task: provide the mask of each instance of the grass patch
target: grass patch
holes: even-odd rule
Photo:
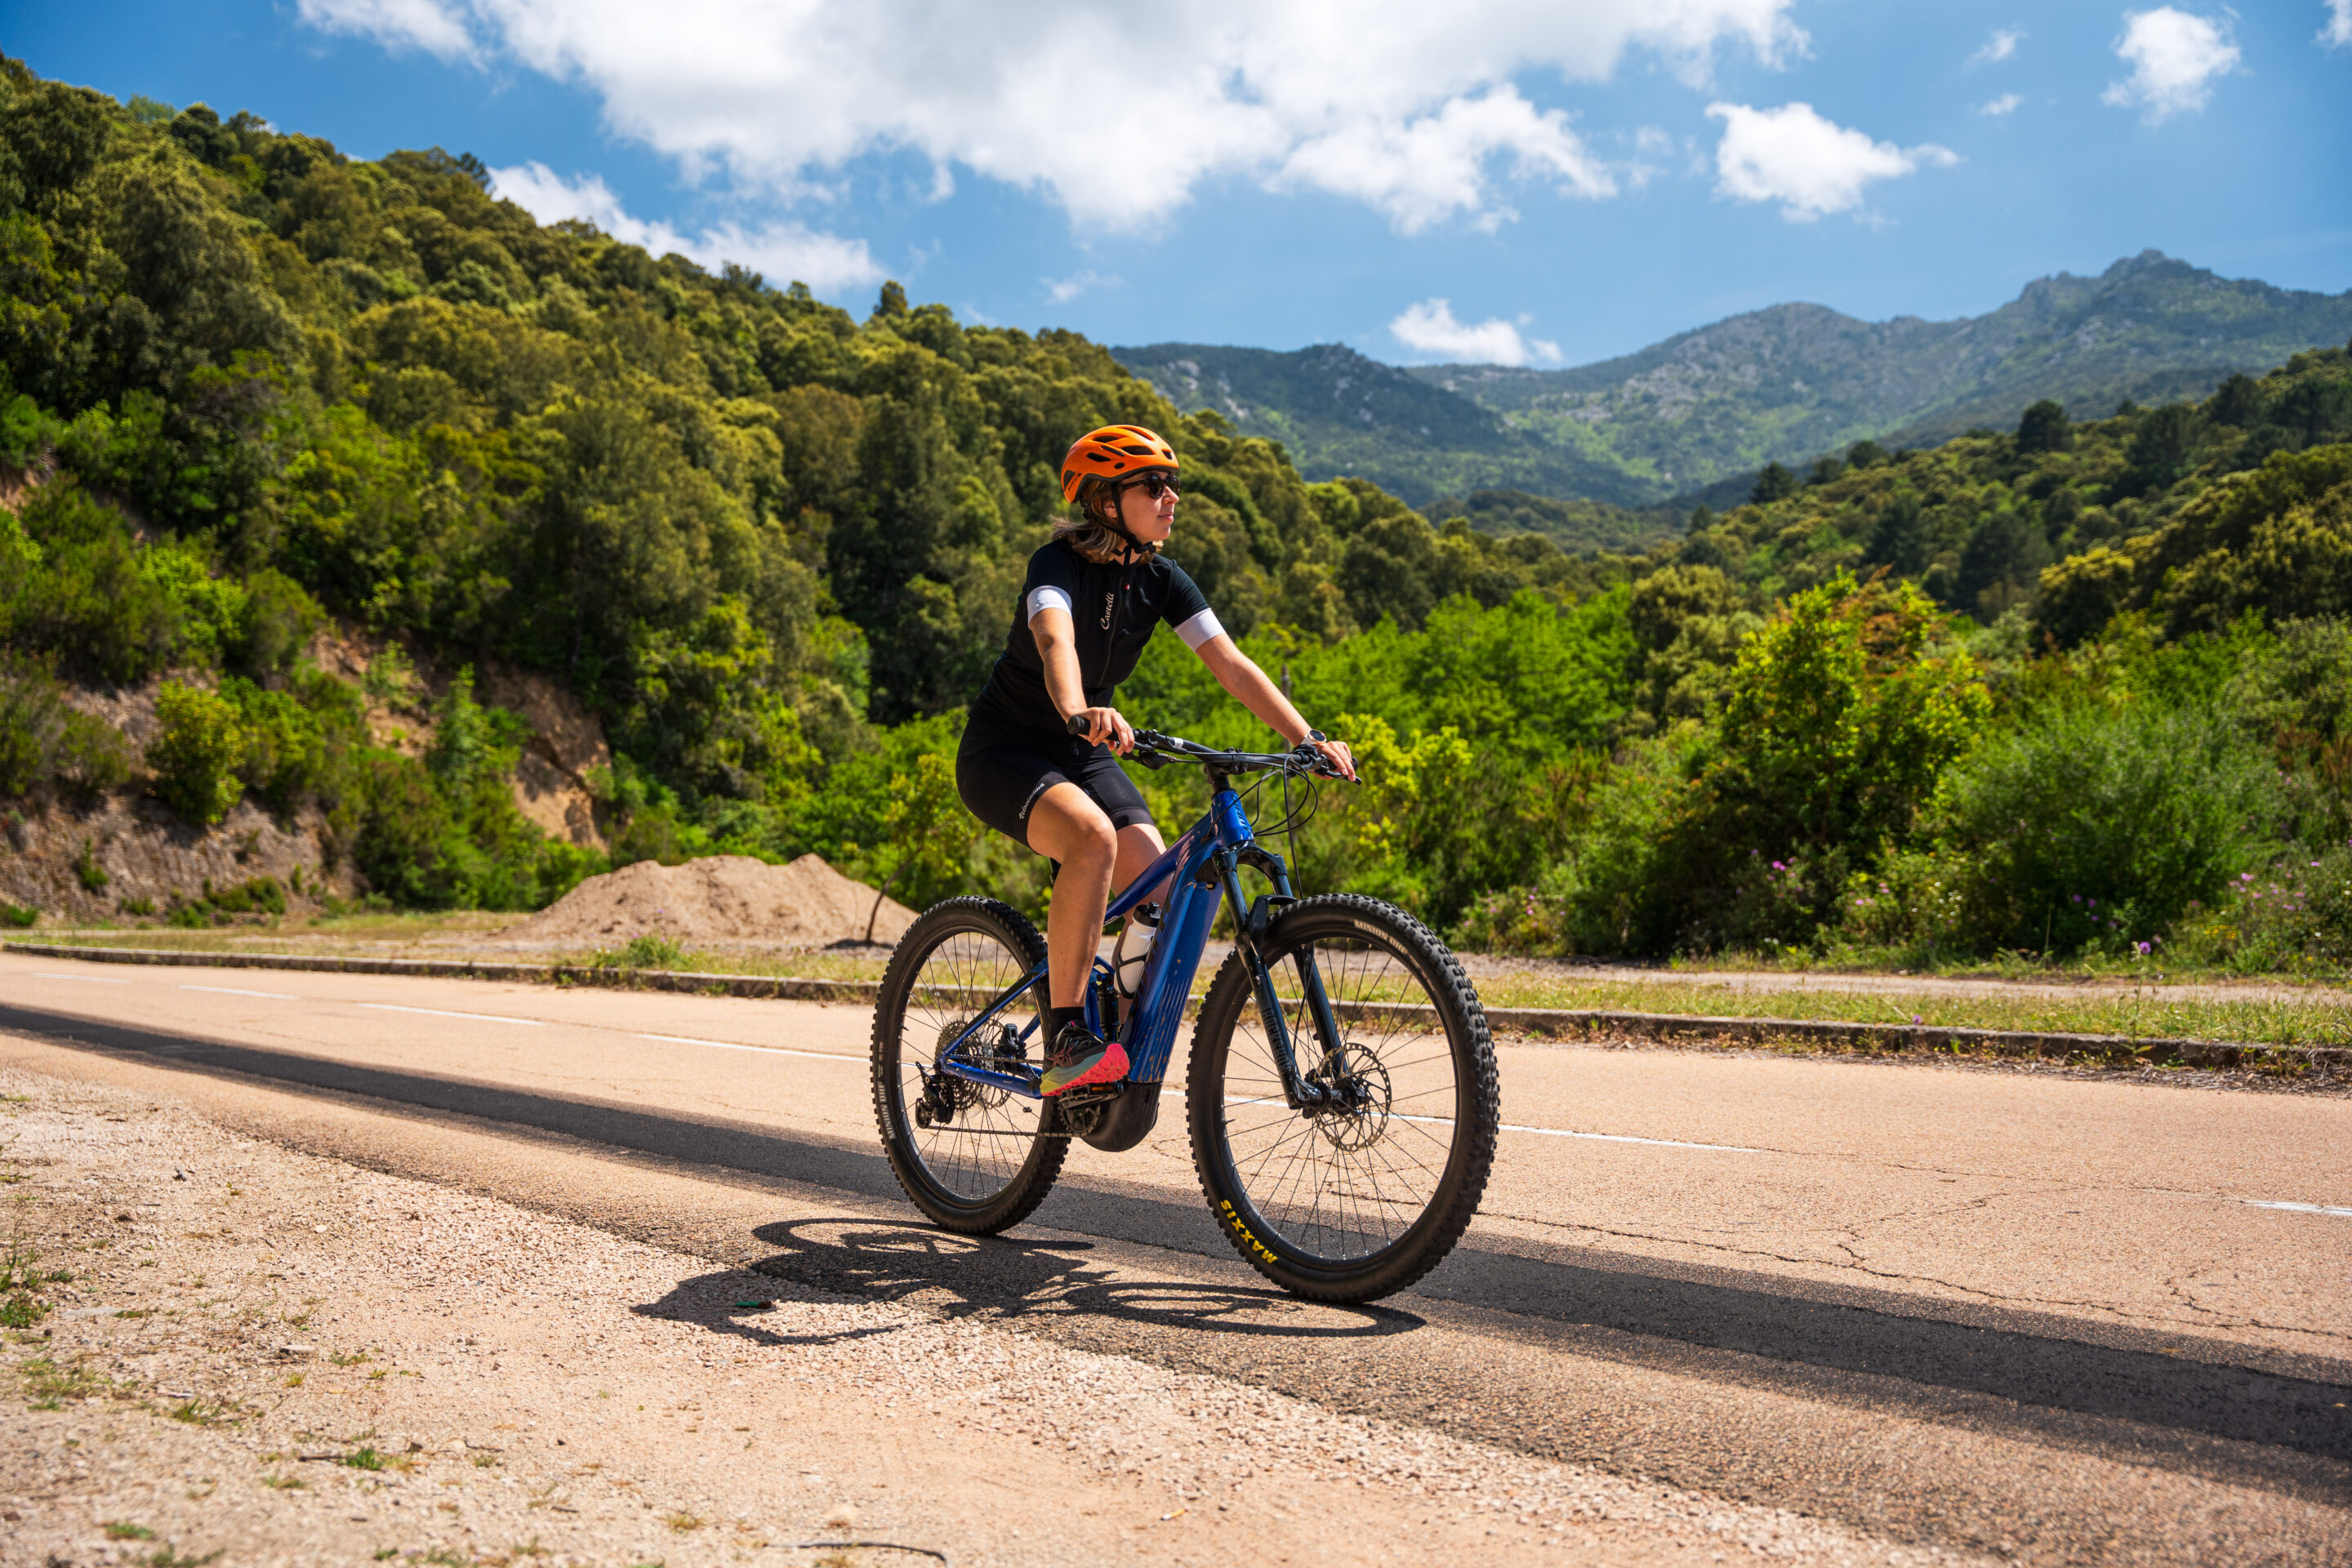
[[[281,1490],[305,1489],[308,1484],[299,1478],[278,1473],[271,1473],[261,1478],[261,1484],[273,1489]]]
[[[200,1555],[191,1555],[179,1552],[168,1543],[156,1552],[136,1560],[147,1568],[205,1568],[223,1556],[225,1548]]]
[[[676,970],[686,966],[693,955],[677,941],[665,934],[649,933],[637,936],[620,950],[601,950],[592,955],[589,962],[592,967]]]
[[[152,1529],[133,1522],[120,1521],[107,1521],[102,1528],[106,1538],[111,1541],[145,1540],[154,1539],[155,1533]]]
[[[122,1391],[103,1374],[82,1363],[64,1367],[46,1356],[21,1363],[16,1371],[31,1408],[42,1410],[59,1410],[67,1400],[93,1398],[109,1394],[122,1396]]]
[[[2297,1046],[2352,1044],[2352,1011],[2333,999],[2199,1000],[2157,985],[2131,989],[2086,988],[2081,995],[2053,996],[2005,994],[1962,996],[1927,993],[1841,990],[1828,975],[1802,989],[1767,991],[1695,980],[1577,980],[1567,977],[1507,975],[1480,983],[1481,999],[1490,1007],[1547,1008],[1902,1025],[2048,1033],[2077,1033]]]
[[[220,1402],[198,1396],[187,1399],[169,1408],[165,1413],[171,1419],[185,1424],[207,1428],[236,1423],[241,1417],[235,1408]]]

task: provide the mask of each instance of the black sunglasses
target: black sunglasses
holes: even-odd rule
[[[1156,502],[1165,497],[1181,497],[1181,493],[1172,477],[1159,473],[1147,473],[1120,484],[1118,488],[1120,491],[1139,487],[1145,489],[1150,499]]]

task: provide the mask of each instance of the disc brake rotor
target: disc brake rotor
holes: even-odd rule
[[[1318,1131],[1333,1147],[1344,1152],[1356,1152],[1371,1147],[1386,1136],[1392,1094],[1389,1075],[1377,1058],[1358,1047],[1348,1051],[1354,1069],[1338,1079],[1336,1100],[1313,1113]]]

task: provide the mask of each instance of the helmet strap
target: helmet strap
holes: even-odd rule
[[[1114,483],[1107,486],[1112,504],[1108,517],[1099,512],[1092,513],[1095,521],[1124,541],[1132,553],[1148,559],[1157,555],[1160,547],[1145,543],[1135,537],[1125,525],[1123,516],[1123,488]]]

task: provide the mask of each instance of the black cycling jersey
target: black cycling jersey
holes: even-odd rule
[[[1109,706],[1117,686],[1131,674],[1158,623],[1166,622],[1195,650],[1223,630],[1199,588],[1181,568],[1158,556],[1132,563],[1094,563],[1057,538],[1033,553],[1005,647],[971,712],[971,726],[1042,739],[1066,739],[1066,729],[1045,684],[1042,657],[1029,622],[1047,604],[1069,613],[1086,702],[1090,707]]]

